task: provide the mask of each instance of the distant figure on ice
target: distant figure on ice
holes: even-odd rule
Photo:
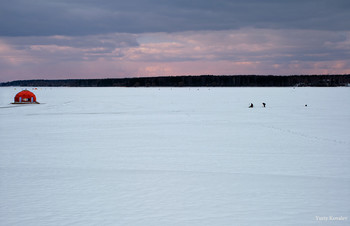
[[[251,103],[249,107],[249,108],[253,108],[254,107],[252,103]]]
[[[305,107],[307,107],[307,104],[305,104]]]
[[[266,103],[262,103],[263,107],[265,108],[266,107]]]

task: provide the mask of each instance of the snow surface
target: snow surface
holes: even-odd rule
[[[14,95],[23,89],[19,87],[0,87],[0,225],[48,226],[53,225],[196,225],[270,225],[350,225],[350,88],[132,88],[47,88],[29,89],[35,93],[41,105],[11,105]],[[318,221],[316,217],[343,216],[348,220]],[[247,108],[251,102],[256,106],[252,109]],[[267,108],[262,108],[262,102],[267,102]]]

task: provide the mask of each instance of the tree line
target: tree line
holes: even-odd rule
[[[344,75],[293,75],[285,76],[263,75],[212,75],[190,76],[172,76],[150,77],[118,78],[92,79],[73,79],[51,80],[22,80],[0,83],[0,86],[42,86],[55,87],[59,86],[74,87],[279,87],[302,86],[327,87],[344,86],[350,86],[350,74]]]

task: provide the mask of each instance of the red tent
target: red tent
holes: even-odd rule
[[[36,96],[31,92],[27,90],[24,90],[16,94],[15,98],[14,99],[14,103],[39,103],[37,102],[36,101]]]

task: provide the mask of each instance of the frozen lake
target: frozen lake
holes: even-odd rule
[[[36,94],[39,105],[11,105],[14,95],[23,89],[19,87],[0,87],[0,225],[52,226],[61,225],[171,225],[175,226],[234,225],[267,225],[272,226],[291,225],[350,225],[350,88],[183,88],[48,88],[28,89]],[[329,217],[347,217],[347,219],[333,219]],[[254,103],[254,108],[248,109],[249,103]],[[262,107],[262,102],[267,103],[266,109]]]

